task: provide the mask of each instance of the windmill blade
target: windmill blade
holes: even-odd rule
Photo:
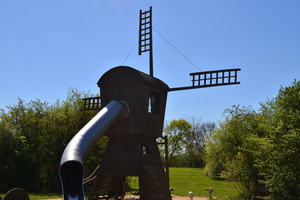
[[[236,68],[232,69],[228,69],[220,70],[208,71],[200,72],[190,73],[190,76],[192,76],[192,86],[170,88],[169,91],[175,91],[192,89],[201,88],[211,87],[220,86],[231,85],[240,84],[237,79],[237,72],[241,70],[240,68]]]
[[[83,109],[82,107],[81,111],[96,110],[100,110],[101,108],[101,97],[87,97],[89,98],[85,98],[81,99],[84,101]]]
[[[139,25],[139,46],[138,55],[140,55],[145,52],[149,51],[149,73],[153,78],[153,58],[152,31],[152,8],[150,5],[150,9],[148,11],[144,11],[140,10]]]

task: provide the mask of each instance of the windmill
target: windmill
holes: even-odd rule
[[[192,89],[219,86],[239,84],[241,83],[237,81],[237,72],[241,70],[238,67],[233,69],[228,69],[209,71],[190,73],[190,75],[192,78],[192,85],[183,87],[170,88],[169,91],[175,91]],[[149,52],[149,73],[153,78],[153,54],[152,31],[152,6],[150,9],[146,11],[140,10],[139,25],[139,47],[138,54],[140,55],[145,52]]]
[[[113,100],[118,100],[127,102],[130,112],[127,118],[108,130],[105,135],[109,137],[109,142],[99,167],[85,182],[92,180],[93,184],[92,191],[89,197],[90,200],[107,199],[126,199],[126,181],[128,177],[134,177],[138,179],[138,185],[137,198],[144,200],[172,200],[169,189],[168,170],[168,166],[164,169],[158,148],[157,138],[163,137],[162,132],[165,113],[166,101],[168,92],[201,88],[241,84],[237,81],[239,68],[208,71],[190,73],[192,85],[188,86],[169,88],[168,85],[161,80],[154,77],[153,68],[152,16],[152,6],[150,9],[144,11],[140,10],[139,15],[139,40],[138,55],[149,52],[149,75],[127,66],[118,66],[108,71],[101,77],[97,83],[100,89],[101,97],[92,97],[83,99],[84,103],[83,110],[100,110],[102,106],[107,104]],[[159,144],[167,144],[167,139],[165,142]]]

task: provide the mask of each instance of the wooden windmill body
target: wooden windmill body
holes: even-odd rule
[[[167,93],[169,88],[166,84],[159,80],[129,67],[121,66],[112,69],[105,73],[100,79],[98,83],[101,91],[101,100],[104,105],[110,101],[115,99],[127,102],[129,107],[130,113],[127,119],[122,121],[116,126],[107,131],[106,135],[110,138],[108,144],[100,165],[99,173],[108,176],[111,182],[108,186],[101,185],[101,179],[95,186],[95,191],[106,190],[109,196],[121,196],[125,191],[124,186],[125,177],[130,176],[139,177],[140,199],[151,199],[166,200],[170,199],[170,195],[168,188],[160,155],[156,142],[157,138],[162,136],[163,125]]]

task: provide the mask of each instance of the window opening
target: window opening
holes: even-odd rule
[[[151,153],[151,152],[148,146],[144,145],[142,145],[142,153],[145,155]]]
[[[160,113],[160,94],[155,92],[151,92],[149,97],[148,100],[148,113]]]

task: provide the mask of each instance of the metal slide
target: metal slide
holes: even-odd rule
[[[84,200],[83,179],[83,161],[88,151],[92,145],[96,143],[99,138],[104,135],[105,131],[113,124],[118,120],[122,119],[126,119],[129,113],[129,108],[126,102],[113,100],[108,103],[104,108],[100,110],[98,114],[94,117],[74,136],[65,149],[61,159],[60,168],[60,177],[61,181],[64,200]]]

